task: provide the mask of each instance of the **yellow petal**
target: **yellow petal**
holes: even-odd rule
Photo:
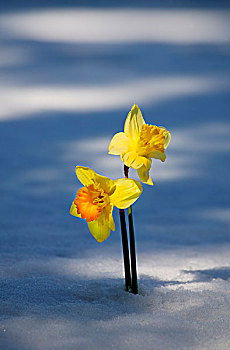
[[[148,169],[152,168],[151,167],[152,161],[149,157],[145,156],[140,156],[140,157],[142,161],[142,166],[144,166]]]
[[[71,207],[70,208],[70,214],[76,217],[77,217],[81,218],[81,214],[78,214],[77,212],[77,208],[73,200]]]
[[[79,180],[84,186],[88,186],[91,184],[99,184],[106,193],[110,195],[114,192],[115,188],[115,184],[113,180],[108,178],[109,177],[102,176],[98,174],[93,170],[87,167],[77,166],[75,170],[77,176]]]
[[[107,209],[106,207],[101,213],[97,220],[90,222],[88,222],[88,226],[89,230],[93,236],[97,241],[97,242],[101,243],[106,240],[109,236],[112,228],[113,231],[115,229],[115,225],[113,220],[112,213],[113,207],[109,205]]]
[[[129,139],[124,132],[120,132],[120,133],[115,134],[110,143],[109,148],[109,154],[117,155],[121,155],[123,153],[128,151],[130,143],[130,141]]]
[[[95,179],[95,183],[99,183],[102,189],[109,195],[110,195],[114,192],[116,187],[115,182],[115,181],[107,177],[97,174],[96,173]]]
[[[130,206],[131,205],[138,199],[142,192],[142,187],[139,181],[138,181],[131,179],[121,178],[123,179],[119,179],[115,180],[116,185],[116,189],[112,196],[110,198],[111,201],[117,208],[124,209]]]
[[[137,169],[144,165],[146,165],[147,167],[148,162],[146,157],[138,155],[135,151],[131,151],[126,153],[122,155],[121,154],[121,159],[124,163],[125,165],[134,169]]]
[[[164,144],[164,149],[165,149],[167,148],[169,144],[171,139],[171,135],[167,129],[161,126],[160,127],[163,131],[165,137]]]
[[[154,186],[153,185],[153,183],[151,177],[150,178],[149,173],[151,166],[151,159],[148,159],[148,166],[143,165],[141,168],[137,169],[137,172],[139,177],[141,181],[142,182],[146,184]]]
[[[140,132],[142,125],[146,123],[145,122],[141,112],[139,108],[135,103],[129,112],[125,122],[124,129],[125,134],[129,137],[131,141],[136,141]]]
[[[79,180],[84,186],[88,186],[93,183],[95,182],[95,178],[96,172],[93,170],[87,167],[80,166],[76,166],[75,171],[77,176]]]
[[[112,213],[113,211],[113,206],[112,204],[112,208],[109,214],[109,224],[112,231],[115,231],[115,225]]]
[[[150,153],[146,156],[150,158],[159,159],[163,162],[165,161],[166,157],[166,156],[165,152],[155,151],[154,151]]]

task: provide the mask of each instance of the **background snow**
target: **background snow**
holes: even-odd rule
[[[111,2],[99,1],[97,7],[90,1],[24,1],[1,2],[0,26],[1,38],[0,44],[1,98],[0,118],[1,200],[1,270],[1,311],[0,345],[3,350],[72,349],[229,349],[230,273],[230,212],[229,189],[230,132],[229,109],[230,75],[230,10],[228,1],[178,1]],[[113,134],[121,129],[127,113],[134,102],[138,103],[147,122],[165,126],[173,133],[165,164],[154,161],[152,172],[155,188],[145,186],[142,198],[134,205],[134,214],[137,245],[140,294],[136,296],[124,292],[123,267],[121,252],[118,213],[115,212],[117,231],[102,245],[97,244],[81,221],[68,215],[68,209],[75,192],[80,186],[74,175],[74,168],[77,164],[89,166],[101,173],[114,178],[122,176],[122,167],[119,158],[107,155],[108,144]]]

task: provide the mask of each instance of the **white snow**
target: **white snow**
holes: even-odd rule
[[[230,41],[230,9],[227,1],[194,2],[162,1],[143,2],[140,9],[138,2],[125,1],[112,8],[105,2],[97,6],[90,0],[82,7],[71,1],[35,6],[25,1],[4,3],[0,18],[1,35],[0,46],[0,159],[1,163],[0,182],[0,350],[106,350],[110,349],[133,350],[230,350],[230,201],[229,197],[230,177]],[[122,165],[119,157],[107,155],[108,145],[114,133],[122,130],[126,115],[134,101],[139,105],[147,122],[167,127],[173,133],[165,164],[154,160],[151,172],[155,187],[145,186],[142,196],[133,207],[138,261],[139,295],[125,292],[118,212],[114,211],[116,229],[104,244],[98,244],[89,233],[84,222],[69,215],[68,209],[80,184],[73,171],[76,165],[88,166],[100,173],[114,178],[122,177]],[[135,170],[130,170],[130,177],[137,178]]]

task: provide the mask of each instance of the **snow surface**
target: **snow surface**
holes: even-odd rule
[[[0,97],[0,152],[1,170],[0,175],[1,199],[0,272],[1,276],[0,293],[1,302],[0,350],[56,350],[118,349],[169,350],[173,349],[214,350],[230,349],[230,175],[230,7],[228,1],[145,1],[140,4],[136,1],[113,2],[99,1],[96,8],[94,1],[22,1],[1,2],[0,23]],[[107,155],[107,148],[112,135],[121,130],[127,113],[134,102],[139,105],[147,122],[165,126],[171,131],[172,137],[165,164],[154,160],[152,172],[155,187],[144,186],[144,193],[133,208],[138,256],[139,295],[128,294],[124,289],[123,265],[121,251],[118,212],[114,211],[116,230],[105,243],[99,245],[89,233],[84,223],[68,214],[68,208],[80,184],[74,176],[75,165],[90,166],[99,173],[115,178],[122,176],[122,165],[118,157]],[[131,176],[136,177],[135,171],[131,171]]]

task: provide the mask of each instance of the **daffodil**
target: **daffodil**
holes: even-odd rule
[[[95,239],[100,243],[104,241],[109,237],[111,230],[115,231],[115,223],[112,214],[114,206],[120,209],[124,209],[127,208],[135,202],[142,193],[142,186],[138,181],[124,178],[115,180],[115,181],[107,177],[98,174],[88,167],[77,166],[75,171],[79,181],[85,186],[79,189],[73,202],[70,209],[70,214],[79,218],[86,220],[89,230]]]
[[[160,159],[163,163],[166,158],[165,150],[170,142],[171,136],[168,130],[162,126],[150,125],[146,124],[138,105],[134,104],[126,119],[124,127],[124,132],[120,132],[114,135],[109,146],[109,154],[120,155],[121,159],[127,167],[130,167],[136,169],[140,179],[144,183],[151,185],[153,185],[152,179],[150,178],[149,173],[151,167],[152,159],[150,158]]]

